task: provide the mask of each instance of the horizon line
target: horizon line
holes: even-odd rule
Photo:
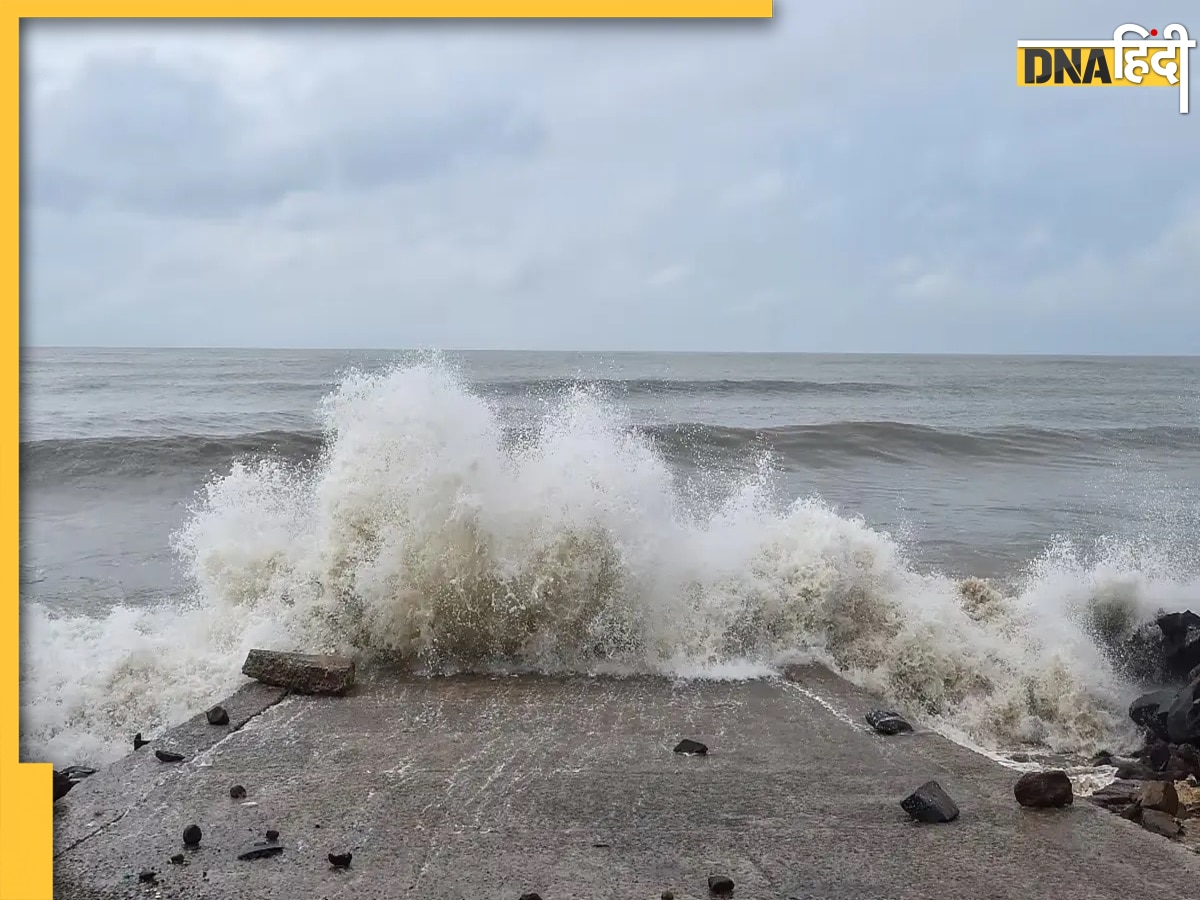
[[[667,355],[784,356],[1005,357],[1140,358],[1200,358],[1200,351],[1191,353],[1151,352],[985,351],[882,351],[860,350],[723,350],[701,349],[613,349],[480,347],[417,346],[403,347],[334,346],[175,345],[121,345],[37,344],[19,346],[19,352],[34,350],[166,351],[315,352],[452,353],[517,353],[540,354],[572,353],[598,355],[623,355],[644,354]]]

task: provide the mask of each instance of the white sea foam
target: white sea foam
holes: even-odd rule
[[[1119,678],[1095,637],[1097,621],[1111,634],[1197,597],[1200,579],[1144,547],[1104,546],[1087,558],[1065,541],[1056,543],[1007,589],[918,572],[897,540],[810,497],[782,509],[772,502],[769,460],[703,506],[679,486],[651,442],[626,428],[619,409],[582,387],[549,407],[536,433],[514,447],[499,415],[439,359],[382,373],[349,375],[322,407],[328,448],[318,465],[302,470],[272,459],[240,464],[210,484],[175,542],[195,581],[193,602],[150,609],[117,608],[104,619],[52,617],[34,603],[23,614],[22,743],[26,758],[99,763],[128,750],[131,735],[175,723],[231,691],[248,648],[354,650],[433,670],[493,670],[513,666],[548,671],[650,671],[685,677],[753,677],[796,657],[818,660],[930,722],[986,749],[1035,743],[1063,753],[1122,746],[1131,736],[1124,708],[1137,687]]]

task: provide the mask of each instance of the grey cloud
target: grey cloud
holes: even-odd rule
[[[33,204],[75,211],[90,203],[129,207],[168,216],[220,216],[269,205],[292,193],[328,189],[366,189],[398,181],[423,179],[494,158],[527,158],[536,154],[543,138],[539,124],[510,105],[444,107],[409,116],[401,109],[378,108],[341,131],[312,133],[308,140],[281,146],[255,146],[255,110],[216,81],[147,57],[128,59],[101,58],[87,63],[71,85],[46,98],[33,115],[27,147],[29,198]]]

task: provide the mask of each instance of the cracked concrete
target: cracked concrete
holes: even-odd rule
[[[405,897],[487,900],[536,891],[546,900],[655,898],[668,888],[680,899],[706,897],[709,874],[728,874],[739,898],[908,900],[947,895],[1018,900],[1188,896],[1200,875],[1200,857],[1082,801],[1065,810],[1034,811],[1018,808],[1011,792],[1017,775],[932,733],[881,738],[862,723],[872,700],[822,669],[803,668],[788,682],[704,683],[645,678],[384,678],[364,683],[346,697],[286,697],[254,684],[225,704],[240,727],[210,727],[201,715],[159,741],[189,755],[182,765],[159,764],[149,746],[77,786],[56,810],[56,892],[68,900],[159,897],[204,900],[340,900]],[[939,780],[963,809],[959,820],[947,826],[911,824],[898,806],[901,798],[930,777]],[[236,860],[272,827],[280,831],[281,856],[250,862]],[[683,757],[670,751],[683,736],[708,743],[708,757]],[[205,833],[199,850],[183,850],[181,831],[194,821]],[[354,852],[350,869],[333,870],[325,856],[336,849]],[[158,871],[158,885],[137,884],[142,869]],[[247,787],[245,801],[228,797],[233,783]],[[184,865],[168,862],[183,851]]]

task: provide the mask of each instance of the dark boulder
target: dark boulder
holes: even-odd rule
[[[734,891],[734,882],[726,876],[714,875],[708,878],[708,888],[711,893],[716,895],[725,896],[731,895]]]
[[[200,845],[202,838],[202,829],[197,825],[193,824],[186,827],[183,832],[183,841],[186,846],[192,847],[196,847]]]
[[[230,788],[229,794],[231,798],[236,800],[245,798],[247,794],[246,789],[241,785],[235,785]]]
[[[1188,610],[1183,612],[1164,614],[1155,621],[1162,633],[1162,655],[1164,675],[1169,679],[1184,680],[1191,671],[1200,665],[1200,616]]]
[[[1033,808],[1059,808],[1073,803],[1073,786],[1067,774],[1060,770],[1044,772],[1033,772],[1023,775],[1017,782],[1014,788],[1014,794],[1017,801],[1021,806]]]
[[[217,726],[227,725],[230,722],[227,710],[221,705],[216,705],[206,711],[206,718],[209,724]]]
[[[156,750],[155,755],[161,762],[168,763],[176,763],[184,761],[184,755],[170,751]]]
[[[676,753],[692,755],[706,755],[708,751],[706,744],[689,739],[683,739],[675,746],[674,751]]]
[[[1167,737],[1173,744],[1189,744],[1200,747],[1200,679],[1196,679],[1181,691],[1167,711]]]
[[[352,860],[352,852],[339,853],[330,852],[327,858],[333,868],[348,868]]]
[[[56,801],[64,796],[78,783],[91,775],[95,774],[96,770],[85,766],[69,766],[61,770],[53,770],[53,799]]]
[[[157,873],[151,870],[146,870],[139,873],[139,882],[145,884],[155,884],[157,881]]]
[[[1161,689],[1144,694],[1132,702],[1128,713],[1130,718],[1134,723],[1143,728],[1155,739],[1163,741],[1167,740],[1169,734],[1167,725],[1168,711],[1176,699],[1177,690]]]
[[[138,750],[142,747],[150,743],[151,742],[142,738],[142,734],[140,732],[135,735],[133,741],[134,751]]]
[[[867,714],[866,719],[868,725],[878,733],[889,736],[912,731],[912,727],[899,713],[889,710],[876,710]]]
[[[902,809],[914,820],[927,823],[947,823],[955,820],[959,815],[959,809],[955,803],[936,781],[928,781],[901,802]]]

